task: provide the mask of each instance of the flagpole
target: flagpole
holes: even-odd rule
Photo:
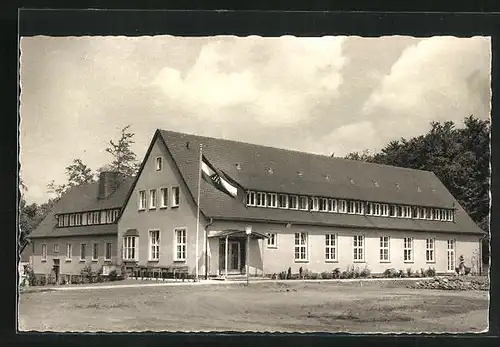
[[[200,194],[201,188],[202,166],[202,144],[200,144],[199,149],[200,147],[199,156],[199,165],[198,180],[197,203],[197,212],[196,235],[196,262],[195,273],[196,281],[200,280],[199,279],[199,244],[199,236],[200,214]]]

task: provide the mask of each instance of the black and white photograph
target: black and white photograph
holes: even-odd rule
[[[19,151],[18,324],[19,332],[313,332],[366,334],[383,333],[481,333],[489,330],[491,38],[487,36],[455,37],[320,35],[315,37],[236,35],[188,36],[160,34],[147,36],[105,35],[58,36],[38,35],[19,37]]]

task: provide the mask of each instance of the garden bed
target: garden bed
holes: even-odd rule
[[[406,288],[419,289],[449,290],[476,290],[487,291],[490,289],[488,277],[484,276],[480,277],[472,276],[450,276],[446,277],[438,276],[431,279],[422,280],[407,285]]]

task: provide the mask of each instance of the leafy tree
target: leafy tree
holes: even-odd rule
[[[470,116],[464,119],[464,128],[455,128],[455,124],[450,121],[442,123],[432,121],[430,130],[427,134],[408,139],[393,140],[378,153],[371,156],[366,151],[361,154],[355,152],[347,154],[346,158],[396,166],[432,171],[441,181],[475,222],[485,231],[489,232],[489,202],[490,172],[489,168],[490,158],[489,136],[490,132],[490,122]],[[483,242],[483,252],[484,260],[489,259],[488,238]]]
[[[80,160],[82,159],[74,159],[72,164],[66,167],[66,171],[68,178],[68,185],[71,187],[94,182],[94,176],[91,169]]]
[[[133,137],[135,134],[129,131],[130,125],[126,125],[121,131],[121,136],[117,143],[112,140],[109,141],[109,145],[105,150],[111,155],[113,159],[111,163],[97,170],[99,173],[103,171],[116,171],[123,177],[133,177],[137,172],[139,167],[139,163],[135,154],[130,147],[135,143]]]

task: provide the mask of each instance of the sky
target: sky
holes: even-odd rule
[[[38,36],[21,38],[20,75],[20,175],[28,189],[25,195],[28,202],[44,203],[50,196],[45,186],[52,180],[59,184],[66,183],[65,167],[78,157],[94,171],[110,162],[111,158],[105,149],[110,139],[118,140],[122,128],[128,125],[135,134],[133,149],[141,161],[157,128],[240,141],[319,154],[342,156],[353,151],[378,151],[392,140],[417,136],[430,130],[430,121],[453,121],[460,127],[465,116],[473,115],[482,119],[490,118],[490,76],[491,62],[490,37],[459,38],[438,36],[427,38],[396,36],[369,38],[350,36],[332,36],[305,38],[286,36],[271,38],[252,36],[177,37],[165,35],[142,37],[107,36],[69,37]]]

